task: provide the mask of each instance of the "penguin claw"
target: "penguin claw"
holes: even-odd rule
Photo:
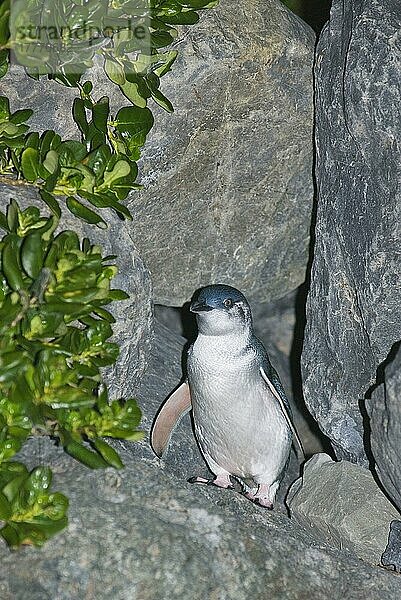
[[[232,485],[228,476],[218,476],[213,479],[208,479],[201,477],[197,477],[195,476],[188,479],[188,482],[194,484],[212,485],[218,487],[226,489],[234,489],[234,486]]]

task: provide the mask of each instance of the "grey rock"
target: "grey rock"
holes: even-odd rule
[[[146,147],[142,164],[142,180],[146,189],[131,196],[129,205],[134,215],[132,236],[152,274],[156,302],[164,305],[181,306],[199,286],[217,282],[227,283],[239,288],[252,300],[266,302],[284,295],[295,288],[304,280],[307,260],[313,191],[311,173],[312,149],[312,63],[315,36],[311,29],[275,0],[251,0],[244,5],[233,0],[224,0],[214,9],[203,13],[200,22],[186,31],[177,43],[179,55],[172,72],[163,78],[163,90],[173,103],[176,112],[171,116],[157,110],[156,123]]]
[[[401,521],[393,520],[390,525],[390,529],[387,546],[381,558],[381,564],[387,568],[394,570],[401,573]]]
[[[106,371],[110,382],[109,390],[113,397],[128,397],[132,394],[136,382],[140,380],[146,365],[146,358],[150,349],[152,330],[152,288],[149,273],[131,240],[126,222],[121,221],[111,212],[107,213],[108,229],[104,230],[86,224],[76,218],[68,210],[64,210],[57,231],[72,229],[81,237],[88,237],[92,243],[102,245],[103,255],[118,255],[114,262],[120,270],[113,281],[113,286],[127,292],[129,299],[114,303],[109,307],[116,320],[113,338],[120,346],[120,355],[115,365]],[[37,206],[43,214],[49,214],[46,205],[41,201],[33,187],[0,184],[0,205],[4,210],[11,198],[15,198],[22,209],[30,205]]]
[[[380,384],[373,392],[371,399],[367,401],[367,408],[370,415],[370,437],[372,450],[375,461],[376,471],[386,491],[397,507],[401,510],[401,491],[400,487],[401,475],[401,349],[398,343],[390,354],[388,363],[383,372],[385,383]]]
[[[66,600],[79,597],[100,600],[154,600],[162,598],[205,600],[247,600],[251,597],[296,600],[308,595],[311,599],[346,597],[351,600],[376,598],[378,589],[383,600],[393,600],[399,596],[399,578],[392,573],[375,568],[359,560],[353,553],[335,548],[315,538],[313,530],[301,528],[280,511],[265,511],[235,492],[187,484],[183,467],[175,468],[174,463],[159,461],[152,453],[147,440],[120,448],[126,465],[124,470],[90,471],[53,446],[49,439],[32,439],[23,452],[30,467],[42,462],[50,464],[55,472],[54,487],[70,496],[70,520],[68,529],[39,550],[29,547],[13,553],[0,543],[0,590],[2,600],[27,600],[31,598]],[[137,394],[149,423],[160,400],[174,385],[180,374],[179,357],[183,340],[156,324],[156,336],[152,354]],[[178,443],[174,436],[170,455],[182,444],[183,452],[180,460],[192,470],[194,457],[192,432],[188,429]]]
[[[316,86],[316,173],[318,196],[315,245],[302,361],[305,401],[322,430],[331,440],[338,456],[366,466],[367,458],[364,445],[363,400],[376,380],[376,369],[385,360],[394,343],[401,339],[401,308],[399,283],[401,274],[399,251],[401,238],[401,194],[399,185],[401,136],[399,105],[401,61],[400,45],[401,7],[398,1],[358,0],[334,0],[329,24],[325,27],[318,43],[315,74]],[[377,443],[384,442],[381,435]]]
[[[325,539],[338,548],[351,550],[359,557],[374,564],[378,564],[386,544],[391,521],[400,517],[398,512],[379,489],[372,475],[368,470],[347,461],[334,462],[327,454],[317,454],[304,464],[302,477],[293,484],[288,493],[287,501],[292,519],[301,525],[312,527],[316,535]]]

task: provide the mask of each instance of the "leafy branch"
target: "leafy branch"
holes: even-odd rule
[[[119,454],[102,438],[110,437],[134,441],[143,438],[143,432],[137,430],[141,414],[134,400],[109,400],[106,386],[101,380],[100,368],[114,363],[118,355],[118,346],[110,341],[114,317],[105,307],[113,301],[128,298],[123,291],[111,288],[111,282],[118,269],[110,263],[111,257],[102,258],[100,247],[91,245],[86,237],[81,243],[74,231],[63,231],[56,236],[54,231],[58,221],[55,217],[43,217],[37,208],[29,207],[22,211],[16,202],[12,200],[6,215],[0,212],[0,226],[6,233],[0,242],[1,256],[0,285],[0,518],[9,522],[0,532],[8,541],[24,539],[36,544],[36,537],[28,538],[27,522],[40,526],[42,538],[56,531],[55,518],[47,515],[53,522],[43,521],[45,509],[65,520],[61,505],[66,508],[67,504],[58,494],[36,503],[26,498],[33,479],[43,472],[49,481],[50,473],[44,467],[30,475],[25,470],[23,481],[20,471],[9,462],[31,434],[47,435],[59,441],[70,455],[91,468],[123,467]],[[6,484],[1,488],[3,475]],[[38,489],[43,496],[45,488]],[[18,491],[18,500],[13,500]]]
[[[151,100],[170,113],[174,107],[160,89],[160,79],[171,69],[178,52],[170,47],[178,37],[176,25],[193,25],[200,19],[197,11],[214,7],[217,0],[18,0],[0,2],[0,78],[7,75],[11,51],[30,77],[38,80],[42,75],[80,91],[71,110],[79,131],[80,140],[64,140],[54,131],[35,132],[26,123],[34,111],[27,109],[10,112],[9,99],[0,96],[0,182],[19,188],[30,186],[36,189],[53,216],[43,217],[35,206],[23,210],[12,200],[6,214],[0,212],[0,227],[6,232],[0,243],[0,517],[3,523],[0,534],[12,548],[24,544],[40,545],[66,525],[68,499],[58,492],[50,493],[51,470],[41,465],[30,472],[21,463],[11,460],[31,435],[48,435],[59,442],[69,454],[90,468],[123,467],[121,458],[105,439],[110,437],[134,441],[142,438],[143,433],[137,429],[142,415],[134,400],[110,400],[100,373],[101,367],[113,364],[118,356],[118,347],[111,342],[113,316],[105,307],[112,301],[126,298],[125,293],[110,287],[117,268],[109,262],[115,257],[102,257],[101,249],[70,230],[55,234],[64,204],[75,215],[86,222],[104,228],[108,225],[99,212],[104,208],[112,209],[121,219],[131,219],[131,214],[123,203],[131,189],[137,188],[138,160],[154,120],[149,104]],[[95,101],[91,81],[81,82],[83,74],[100,58],[107,77],[131,103],[113,115],[106,96]]]
[[[114,119],[110,120],[109,100],[105,96],[95,103],[90,96],[92,85],[88,81],[81,88],[81,97],[74,100],[73,115],[81,133],[82,141],[72,140],[62,141],[60,135],[49,129],[39,136],[38,132],[30,131],[25,122],[33,113],[29,108],[11,113],[8,98],[0,96],[0,182],[12,184],[21,183],[37,187],[41,197],[57,218],[61,215],[59,199],[66,196],[66,206],[71,212],[85,221],[106,228],[106,223],[100,215],[81,202],[82,198],[97,209],[111,208],[122,218],[131,218],[129,211],[122,203],[134,186],[138,171],[136,161],[140,155],[140,150],[153,123],[153,118],[149,109],[132,106],[120,109]],[[88,119],[87,109],[93,118]]]

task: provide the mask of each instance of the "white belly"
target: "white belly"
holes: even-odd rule
[[[243,479],[251,479],[257,483],[271,483],[277,480],[284,467],[288,457],[291,444],[291,438],[286,421],[277,402],[260,375],[256,357],[251,353],[246,358],[242,353],[237,359],[213,356],[210,361],[204,362],[204,351],[200,355],[200,359],[195,347],[188,361],[188,380],[190,385],[196,436],[209,467],[214,472],[213,463],[229,473]]]

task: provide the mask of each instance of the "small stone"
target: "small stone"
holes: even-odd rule
[[[400,516],[398,512],[379,489],[371,473],[362,467],[346,461],[334,462],[328,455],[321,453],[313,456],[304,466],[303,476],[292,485],[287,496],[287,502],[292,518],[302,525],[313,528],[315,535],[339,548],[354,552],[361,558],[373,564],[378,564],[387,540],[390,522]]]

